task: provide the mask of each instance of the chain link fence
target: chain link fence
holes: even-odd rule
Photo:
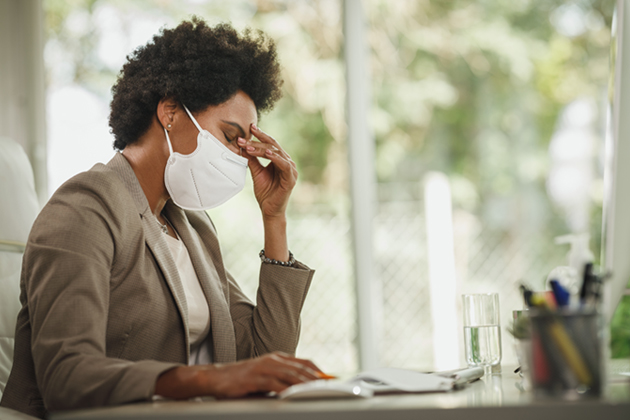
[[[374,223],[374,273],[381,292],[382,312],[379,316],[380,342],[379,352],[381,365],[426,370],[433,369],[433,332],[427,260],[426,229],[422,200],[381,202]],[[356,296],[354,283],[351,226],[349,219],[327,214],[314,214],[289,220],[289,243],[296,257],[317,270],[302,313],[302,331],[297,353],[300,357],[310,358],[326,371],[338,374],[349,374],[358,371]],[[503,364],[516,364],[511,337],[504,330],[510,324],[512,310],[523,308],[517,285],[522,280],[527,280],[540,289],[548,272],[565,261],[566,249],[553,245],[553,240],[543,232],[518,232],[514,234],[484,229],[474,215],[455,209],[453,214],[457,291],[458,319],[461,320],[461,293],[499,292],[500,298],[503,339]],[[259,266],[251,258],[259,251],[260,237],[245,223],[236,223],[228,227],[229,234],[222,234],[222,226],[218,226],[227,266],[249,296],[255,298]],[[460,365],[464,365],[463,337],[460,337]]]

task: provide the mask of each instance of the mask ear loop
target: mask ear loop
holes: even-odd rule
[[[168,133],[166,129],[164,129],[165,134],[167,142],[169,149],[169,155],[170,157],[173,153],[173,149],[172,146]]]
[[[183,104],[182,105],[183,107],[189,116],[196,127],[201,133],[203,130],[200,126],[187,107]]]

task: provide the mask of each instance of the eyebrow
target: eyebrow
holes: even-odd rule
[[[240,137],[245,137],[245,133],[242,127],[237,123],[224,120],[221,121],[239,130],[240,134]]]

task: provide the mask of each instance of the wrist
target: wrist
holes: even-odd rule
[[[261,262],[267,264],[278,265],[286,267],[293,267],[296,261],[291,251],[288,251],[288,258],[285,260],[281,260],[281,261],[267,257],[264,249],[260,251],[259,255]]]
[[[213,365],[200,365],[198,366],[180,366],[167,370],[159,376],[156,382],[154,394],[167,398],[178,399],[184,399],[207,395],[214,395],[219,391],[216,379],[217,366]]]
[[[162,373],[157,379],[155,387],[155,394],[166,398],[180,399],[189,398],[198,392],[197,375],[196,370],[186,366],[178,366]]]
[[[263,224],[266,228],[267,226],[277,228],[282,227],[286,227],[287,221],[286,214],[284,213],[280,213],[282,214],[271,215],[267,215],[263,214]]]
[[[219,385],[221,381],[217,382],[217,378],[219,375],[221,368],[221,364],[212,364],[206,365],[199,366],[199,370],[197,370],[194,381],[199,390],[203,390],[203,395],[211,395],[215,396],[220,394],[220,389]]]

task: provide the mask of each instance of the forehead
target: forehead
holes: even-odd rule
[[[249,96],[243,92],[239,91],[224,103],[214,106],[209,107],[201,113],[200,118],[207,118],[211,117],[239,123],[245,129],[251,124],[257,124],[257,114],[255,104]]]

